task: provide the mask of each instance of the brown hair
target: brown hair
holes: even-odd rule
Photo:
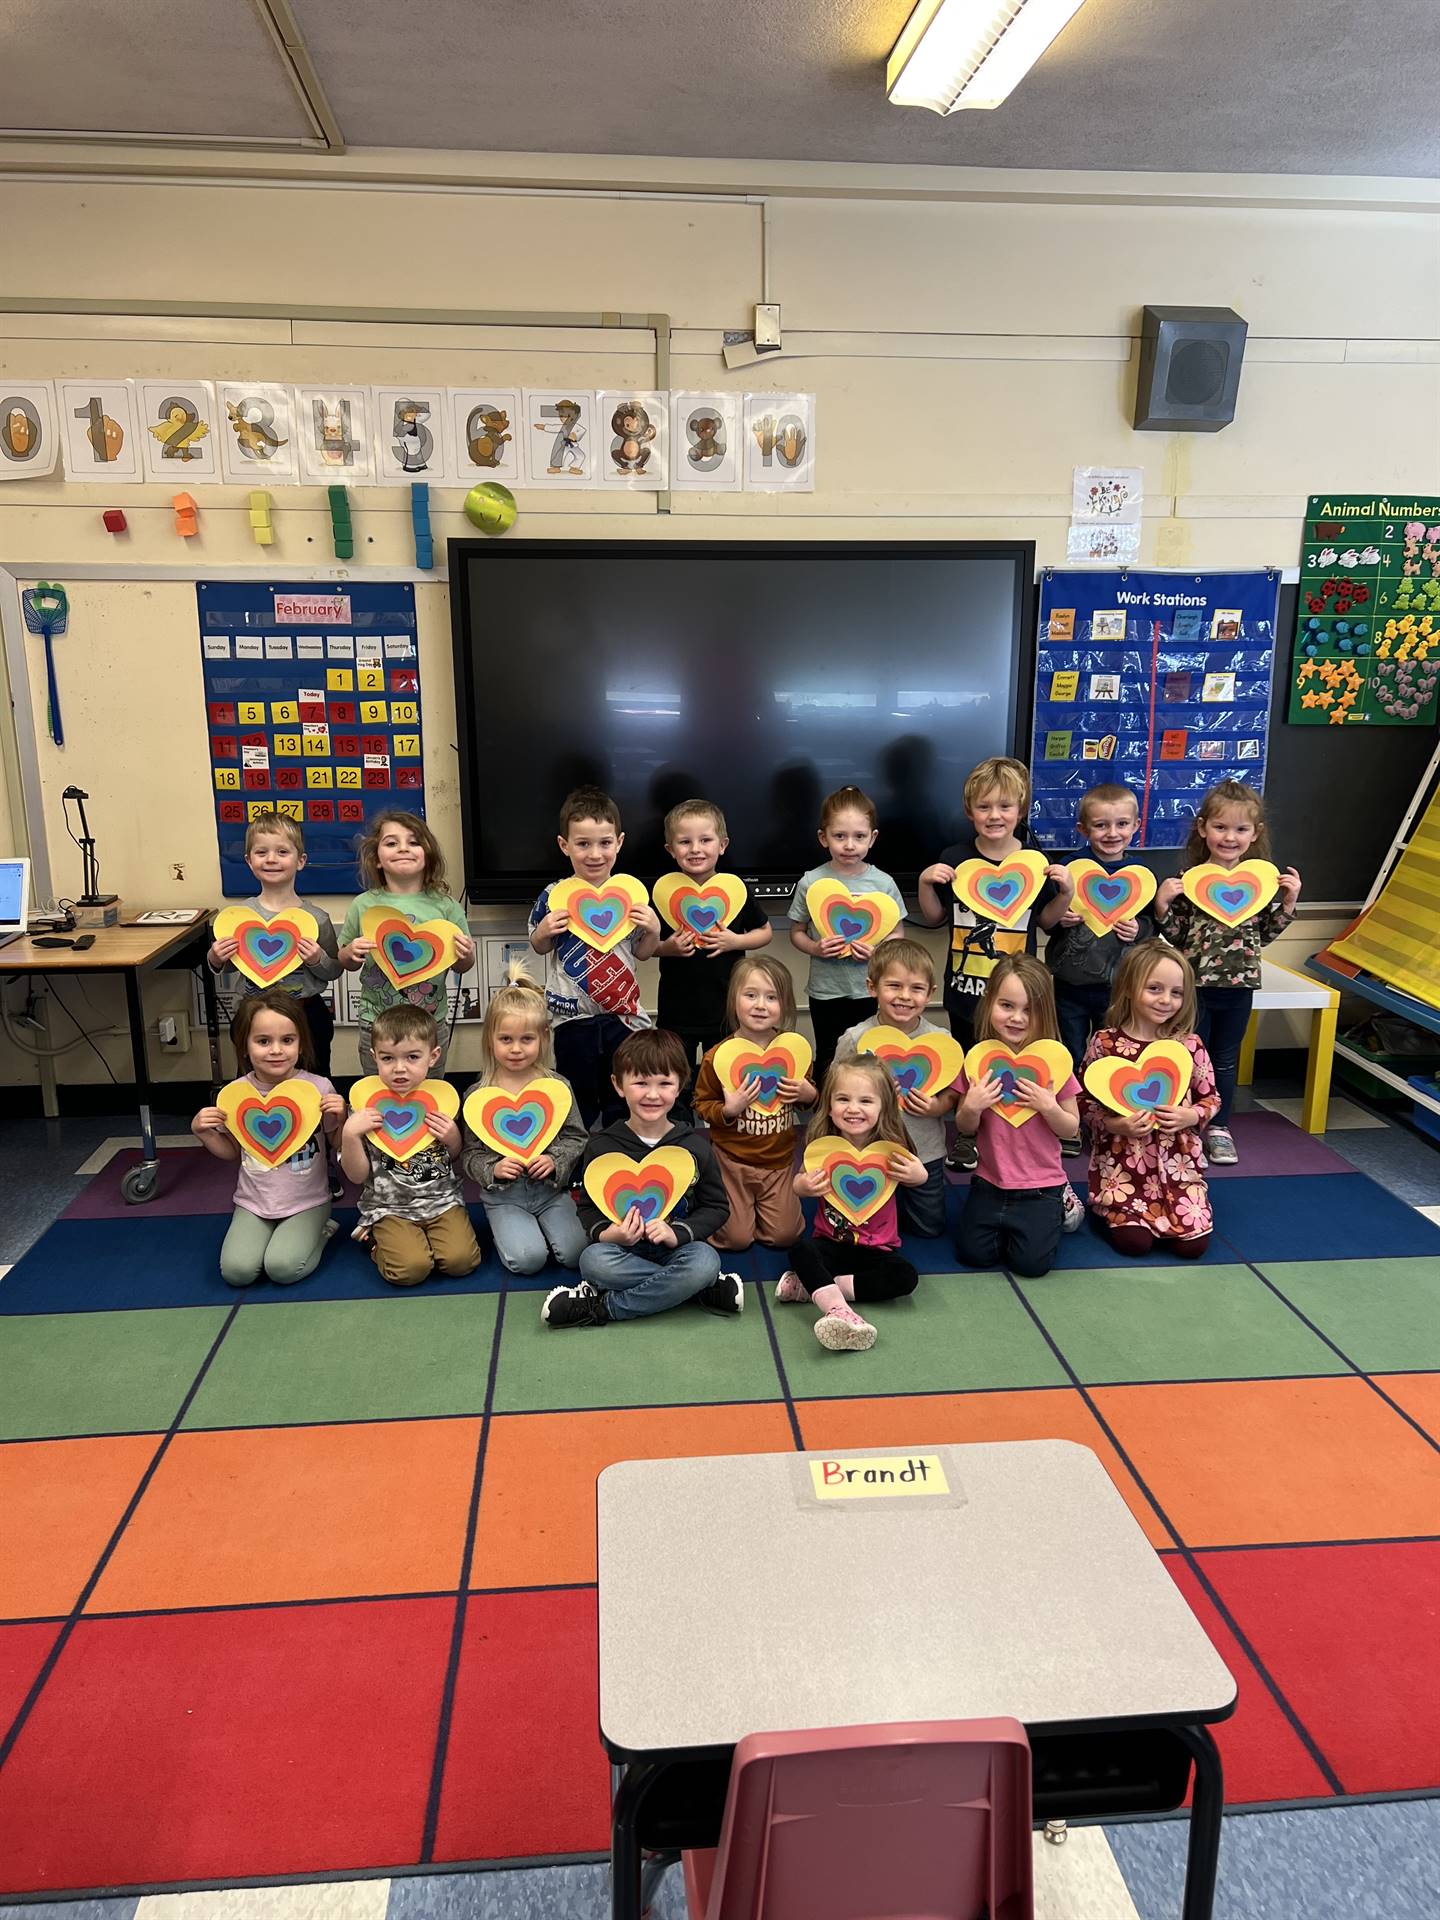
[[[1197,1014],[1197,996],[1194,970],[1187,956],[1161,939],[1151,939],[1131,946],[1126,952],[1115,974],[1105,1021],[1107,1027],[1129,1029],[1139,1006],[1141,992],[1158,964],[1166,960],[1174,962],[1182,973],[1182,1002],[1179,1011],[1158,1030],[1156,1038],[1168,1039],[1186,1036],[1195,1030]]]
[[[841,811],[852,810],[861,813],[867,820],[872,831],[878,831],[878,816],[873,802],[863,790],[853,785],[845,785],[831,792],[823,801],[820,816],[820,828],[822,832],[830,826],[833,820]]]
[[[1139,807],[1135,794],[1126,786],[1115,783],[1101,783],[1090,788],[1081,796],[1077,814],[1078,825],[1084,830],[1090,809],[1108,805],[1118,806],[1128,801],[1135,810],[1138,819]]]
[[[366,890],[387,891],[386,879],[379,862],[378,852],[380,839],[387,826],[397,825],[409,830],[419,842],[426,855],[421,887],[428,892],[448,892],[443,854],[433,832],[420,816],[402,809],[384,809],[369,820],[359,848],[359,863]]]
[[[1255,829],[1254,837],[1246,858],[1269,859],[1271,850],[1263,799],[1258,791],[1246,783],[1227,778],[1219,782],[1205,794],[1197,811],[1182,854],[1182,868],[1205,862],[1210,858],[1202,833],[1203,825],[1225,807],[1242,807],[1248,810]]]
[[[298,1066],[314,1072],[315,1058],[310,1030],[302,1001],[282,988],[274,987],[242,998],[232,1019],[230,1031],[240,1073],[250,1072],[248,1041],[255,1018],[263,1011],[274,1012],[290,1020],[295,1027],[299,1040]]]
[[[995,1037],[992,1021],[993,1007],[1003,981],[1013,978],[1018,979],[1027,996],[1031,1030],[1026,1041],[1037,1039],[1059,1040],[1059,1032],[1053,980],[1048,969],[1035,956],[1019,953],[1002,955],[990,976],[975,1021],[975,1036],[978,1041]]]
[[[552,1072],[555,1065],[551,1019],[543,991],[527,973],[522,962],[517,959],[511,963],[505,984],[492,995],[485,1012],[480,1031],[481,1075],[478,1084],[490,1084],[497,1069],[494,1052],[494,1037],[501,1020],[513,1016],[533,1021],[540,1038],[538,1066]]]
[[[247,826],[244,842],[244,852],[247,860],[260,834],[272,834],[285,838],[304,861],[305,847],[302,827],[297,820],[275,811],[259,813]]]
[[[664,822],[664,840],[667,848],[674,838],[682,820],[691,817],[709,820],[720,839],[728,839],[728,830],[724,814],[717,804],[701,798],[693,798],[673,807],[667,812]]]
[[[683,1086],[689,1076],[691,1063],[684,1044],[676,1034],[662,1029],[645,1029],[632,1033],[616,1048],[611,1069],[613,1080],[617,1083],[628,1074],[634,1076],[675,1075]]]
[[[904,937],[892,937],[881,942],[873,948],[867,967],[867,983],[873,990],[889,968],[905,968],[925,976],[933,989],[936,977],[933,960],[928,950],[917,941]]]
[[[738,1028],[738,996],[745,979],[754,972],[763,975],[776,990],[780,1001],[779,1031],[793,1030],[798,1018],[792,973],[782,960],[770,955],[741,953],[733,965],[728,984],[725,1006],[725,1025],[732,1034]]]
[[[979,798],[993,790],[999,790],[1006,800],[1013,800],[1019,808],[1022,818],[1028,815],[1031,798],[1031,784],[1028,770],[1020,760],[1007,756],[993,756],[978,763],[964,782],[962,798],[967,816]]]
[[[562,803],[559,815],[559,835],[568,839],[576,822],[587,819],[612,826],[618,835],[622,830],[621,817],[617,804],[607,793],[595,786],[584,786],[571,790]]]
[[[826,1072],[814,1112],[806,1130],[805,1145],[834,1132],[830,1111],[842,1075],[857,1075],[869,1081],[880,1096],[880,1115],[873,1138],[886,1141],[913,1153],[913,1144],[904,1122],[893,1078],[881,1061],[870,1055],[858,1055],[832,1062]]]
[[[380,1044],[394,1045],[407,1040],[417,1040],[431,1050],[438,1045],[438,1030],[434,1018],[422,1008],[409,1002],[397,1002],[386,1007],[376,1014],[371,1030],[371,1050]]]

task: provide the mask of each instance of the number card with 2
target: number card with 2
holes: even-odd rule
[[[190,380],[149,380],[138,383],[142,451],[147,477],[181,487],[195,481],[212,482],[219,478],[222,437],[217,424],[215,389],[211,382]]]

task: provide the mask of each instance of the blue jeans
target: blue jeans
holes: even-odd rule
[[[899,1222],[902,1233],[908,1232],[927,1237],[938,1237],[943,1234],[945,1226],[945,1194],[944,1159],[926,1163],[928,1176],[925,1185],[918,1187],[897,1187],[896,1194]]]
[[[1238,1076],[1239,1056],[1252,1010],[1253,988],[1203,986],[1198,989],[1197,1033],[1210,1056],[1221,1101],[1220,1111],[1211,1125],[1228,1127]]]
[[[1104,1024],[1111,992],[1110,985],[1099,983],[1080,985],[1057,981],[1055,988],[1060,1041],[1070,1054],[1078,1077],[1090,1036]]]
[[[665,1251],[661,1258],[648,1258],[618,1244],[591,1242],[581,1254],[579,1269],[583,1280],[606,1295],[610,1317],[616,1320],[643,1317],[683,1304],[714,1282],[721,1271],[719,1253],[706,1242],[690,1242]]]
[[[977,1174],[972,1177],[957,1235],[957,1255],[967,1265],[978,1268],[1005,1268],[1022,1277],[1039,1277],[1049,1272],[1062,1234],[1064,1184],[1042,1189],[1000,1189]]]
[[[512,1182],[501,1183],[481,1196],[498,1257],[509,1273],[531,1275],[542,1271],[552,1255],[560,1267],[575,1269],[588,1242],[569,1192],[559,1192],[552,1181],[531,1180],[522,1175]]]

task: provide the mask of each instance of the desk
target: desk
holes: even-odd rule
[[[211,1051],[212,1079],[219,1080],[220,1070],[216,1049],[218,1019],[214,979],[203,959],[211,939],[208,912],[187,926],[120,926],[94,931],[94,945],[87,950],[39,947],[28,935],[0,947],[0,974],[17,976],[34,975],[123,976],[141,1131],[142,1164],[128,1171],[122,1182],[122,1195],[131,1204],[151,1198],[157,1193],[158,1166],[151,1110],[153,1088],[149,1072],[140,977],[145,970],[160,966],[198,965],[202,978]],[[47,1116],[52,1117],[53,1089],[53,1084],[45,1085]]]
[[[1252,1013],[1240,1054],[1238,1083],[1249,1086],[1253,1079],[1258,1014],[1269,1010],[1294,1009],[1309,1010],[1312,1015],[1302,1122],[1305,1131],[1316,1135],[1326,1130],[1329,1095],[1335,1050],[1340,995],[1331,988],[1270,960],[1261,959],[1262,982],[1255,994]]]
[[[1233,1712],[1236,1685],[1093,1452],[1068,1441],[905,1448],[941,1457],[951,1494],[819,1502],[810,1489],[809,1463],[826,1455],[757,1455],[615,1463],[597,1481],[600,1733],[613,1761],[624,1767],[613,1807],[612,1896],[614,1920],[639,1920],[642,1847],[715,1845],[733,1745],[748,1732],[1009,1715],[1026,1724],[1034,1748],[1037,1818],[1170,1809],[1181,1803],[1193,1757],[1195,1784],[1183,1917],[1209,1920],[1218,1858],[1222,1795],[1220,1759],[1205,1725]],[[902,1453],[892,1448],[845,1450],[845,1462]]]

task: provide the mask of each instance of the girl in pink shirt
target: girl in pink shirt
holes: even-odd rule
[[[957,1254],[968,1265],[984,1268],[1002,1267],[1027,1278],[1048,1273],[1061,1236],[1068,1185],[1061,1163],[1060,1140],[1077,1137],[1079,1083],[1072,1072],[1056,1093],[1033,1078],[1013,1076],[1014,1099],[1033,1115],[1016,1127],[995,1110],[1010,1078],[991,1073],[973,1085],[963,1071],[957,1084],[963,1094],[956,1115],[957,1132],[975,1136],[978,1159],[957,1233]],[[1024,954],[1002,956],[991,975],[976,1020],[976,1042],[994,1039],[1019,1055],[1036,1040],[1059,1041],[1053,978],[1038,959]]]

